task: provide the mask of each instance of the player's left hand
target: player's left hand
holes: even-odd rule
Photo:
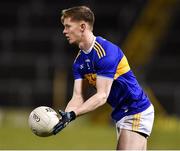
[[[61,114],[61,119],[60,119],[58,124],[54,126],[56,127],[53,128],[53,133],[54,135],[61,131],[61,130],[67,126],[70,122],[76,118],[76,115],[74,111],[68,112],[64,112],[60,110],[59,111],[60,116]]]

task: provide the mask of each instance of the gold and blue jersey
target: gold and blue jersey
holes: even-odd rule
[[[92,50],[88,53],[83,52],[85,51],[80,50],[74,62],[73,67],[73,71],[75,80],[78,79],[87,79],[90,85],[96,86],[96,77],[101,76],[114,79],[109,96],[107,102],[112,106],[113,110],[112,114],[112,118],[117,121],[123,117],[127,115],[135,114],[143,111],[149,107],[150,103],[149,99],[137,81],[136,78],[131,70],[126,57],[120,48],[116,45],[107,40],[100,37],[96,37]]]

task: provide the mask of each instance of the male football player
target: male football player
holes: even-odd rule
[[[118,137],[117,150],[123,149],[122,150],[130,149],[145,150],[147,145],[147,139],[151,132],[154,118],[154,109],[148,97],[140,86],[129,65],[126,57],[119,47],[111,42],[99,36],[93,35],[94,16],[93,12],[87,6],[77,6],[62,11],[61,21],[64,27],[63,33],[70,44],[76,44],[80,49],[74,61],[73,67],[74,79],[74,87],[73,94],[71,99],[66,107],[65,112],[60,111],[62,118],[58,124],[54,128],[54,134],[56,134],[77,117],[92,111],[98,108],[107,102],[107,103],[111,105],[113,110],[112,114],[112,118],[116,123]],[[83,90],[82,90],[85,79],[88,80],[89,84],[93,85],[97,90],[95,94],[86,100],[84,100],[83,94]]]

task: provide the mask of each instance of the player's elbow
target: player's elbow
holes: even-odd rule
[[[99,93],[98,97],[100,98],[98,98],[100,105],[101,105],[105,104],[107,100],[108,96],[106,93]]]

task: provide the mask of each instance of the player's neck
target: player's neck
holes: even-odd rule
[[[87,51],[88,53],[88,51],[91,47],[93,43],[95,37],[92,32],[87,33],[86,35],[82,36],[82,39],[80,43],[79,42],[79,47],[80,49],[85,51],[86,52]]]

